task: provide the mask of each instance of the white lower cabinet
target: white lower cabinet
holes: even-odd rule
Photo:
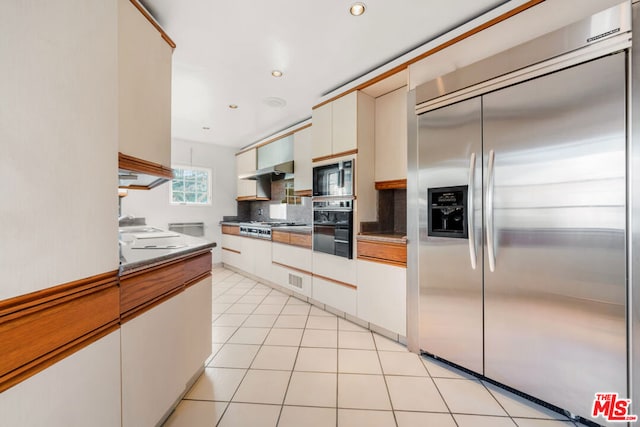
[[[272,245],[272,268],[271,266],[272,281],[279,285],[308,297],[312,297],[312,253],[311,249],[304,248],[286,244],[274,243]]]
[[[240,269],[243,269],[243,263],[244,259],[242,253],[242,243],[245,238],[234,235],[226,234],[222,234],[222,243],[221,247],[222,255],[222,262],[227,265]]]
[[[121,329],[122,343],[122,426],[127,427],[156,425],[168,412],[185,391],[190,380],[202,367],[205,360],[211,352],[211,278],[205,278],[177,295],[123,324]]]
[[[357,314],[357,304],[356,300],[357,296],[356,288],[357,280],[357,269],[356,260],[351,260],[341,257],[318,252],[313,252],[313,281],[312,298],[339,310],[354,316]]]
[[[355,288],[357,281],[357,271],[356,260],[350,259],[320,252],[313,252],[313,271],[314,275],[319,275],[331,279],[353,285]]]
[[[56,363],[39,373],[0,393],[0,425],[5,426],[35,427],[48,426],[83,427],[89,426],[104,427],[120,426],[121,421],[120,374],[120,330],[117,330]]]
[[[267,241],[263,240],[249,238],[245,238],[247,247],[250,247],[249,253],[253,267],[252,273],[258,277],[266,279],[268,281],[272,281],[272,242],[268,240]]]
[[[357,314],[357,292],[355,288],[320,278],[321,277],[313,276],[313,285],[312,298],[327,305],[351,315],[356,316]]]
[[[188,382],[203,366],[203,362],[211,355],[212,349],[212,278],[208,277],[187,288],[182,294],[183,302],[183,312],[182,316],[183,322],[182,340],[181,345],[183,351],[182,358],[182,362],[175,368],[182,368],[183,370],[181,377]]]
[[[357,291],[358,297],[357,317],[405,337],[406,335],[406,268],[362,260],[357,260],[358,287]]]
[[[266,280],[271,280],[271,241],[247,237],[226,234],[222,234],[222,261],[225,264]]]

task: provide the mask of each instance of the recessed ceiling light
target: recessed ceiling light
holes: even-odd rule
[[[286,100],[276,97],[268,97],[263,100],[266,105],[273,108],[282,108],[286,106]]]
[[[237,109],[238,107],[238,105],[234,104],[229,104],[228,108],[229,107],[231,109]]]
[[[203,126],[202,129],[206,131],[211,129],[210,128],[209,126],[208,126]]]
[[[271,73],[273,77],[281,77],[283,74],[283,72],[279,70],[273,70]]]
[[[352,5],[349,10],[351,15],[355,16],[359,16],[365,13],[366,8],[365,4],[361,2],[357,2]]]

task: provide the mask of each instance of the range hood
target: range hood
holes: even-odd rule
[[[263,177],[270,177],[275,180],[284,178],[286,174],[291,174],[294,170],[294,166],[293,161],[288,161],[282,163],[267,167],[259,169],[254,172],[242,175],[239,176],[239,179],[257,180]]]

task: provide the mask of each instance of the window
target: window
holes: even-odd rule
[[[195,205],[211,205],[211,169],[195,167],[185,167],[179,166],[173,168],[174,177],[171,184],[170,199],[170,204]]]

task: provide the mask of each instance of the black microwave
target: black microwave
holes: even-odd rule
[[[323,197],[328,196],[337,196],[341,197],[348,196],[353,196],[353,178],[354,160],[349,160],[336,163],[314,167],[313,170],[313,196]]]

